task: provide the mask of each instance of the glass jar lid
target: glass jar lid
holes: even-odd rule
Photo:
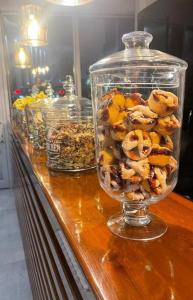
[[[48,108],[46,111],[47,117],[51,117],[55,119],[59,118],[64,119],[83,118],[92,117],[92,104],[91,100],[86,98],[77,96],[75,93],[76,88],[74,83],[73,78],[71,75],[67,75],[65,80],[63,86],[65,93],[66,94],[62,97],[58,97],[54,98],[49,101],[49,106],[46,107]]]
[[[70,111],[75,110],[88,111],[92,112],[92,104],[91,100],[83,97],[78,97],[75,93],[76,88],[72,77],[71,75],[67,75],[65,80],[63,84],[64,92],[65,90],[65,95],[62,97],[54,97],[53,95],[53,91],[52,87],[50,83],[48,83],[47,90],[48,98],[42,99],[32,103],[28,105],[27,109],[40,110],[60,110],[62,109],[66,111],[69,108]]]
[[[99,72],[105,71],[108,69],[124,68],[133,67],[149,67],[155,66],[156,68],[169,67],[177,69],[186,69],[188,65],[185,61],[176,57],[157,50],[149,49],[149,46],[153,38],[153,37],[150,33],[142,31],[137,31],[126,34],[123,34],[122,41],[125,45],[125,50],[115,53],[99,61],[92,65],[89,69],[91,73],[95,72]]]
[[[73,119],[92,118],[93,116],[93,114],[91,102],[89,99],[85,98],[81,98],[80,101],[73,102],[69,103],[64,103],[61,105],[60,106],[57,102],[56,106],[54,103],[51,107],[50,105],[49,109],[46,111],[46,115],[49,117],[56,119],[69,119],[69,120]]]
[[[92,101],[86,98],[77,96],[75,92],[76,90],[75,84],[74,83],[73,78],[71,75],[67,75],[63,84],[63,88],[65,92],[65,95],[62,97],[56,97],[52,99],[52,109],[58,109],[62,108],[66,109],[67,106],[77,106],[77,108],[80,104],[92,107]]]
[[[46,89],[47,98],[40,99],[27,105],[26,108],[27,109],[37,110],[44,109],[48,109],[52,104],[54,95],[54,91],[50,82],[48,82]]]
[[[45,109],[49,109],[51,107],[53,100],[52,98],[44,98],[46,99],[42,99],[35,102],[31,103],[26,106],[26,109],[38,110]]]

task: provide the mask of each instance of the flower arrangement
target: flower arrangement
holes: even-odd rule
[[[42,99],[44,99],[48,96],[43,92],[41,92],[37,94],[32,96],[27,96],[23,98],[18,98],[13,104],[13,108],[15,108],[19,110],[24,110],[26,106],[27,105],[31,103],[35,102]]]

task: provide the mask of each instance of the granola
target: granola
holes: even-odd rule
[[[61,170],[68,170],[70,171],[75,170],[79,170],[93,168],[95,165],[95,157],[94,134],[93,125],[91,121],[75,121],[71,122],[63,122],[63,124],[50,127],[47,131],[47,137],[46,142],[48,158],[48,167],[52,169]]]

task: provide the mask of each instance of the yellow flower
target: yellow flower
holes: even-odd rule
[[[27,105],[31,103],[35,102],[39,100],[45,99],[47,96],[44,92],[40,92],[40,93],[34,96],[27,96],[23,98],[16,99],[14,103],[13,102],[13,107],[19,110],[24,110],[26,105]]]

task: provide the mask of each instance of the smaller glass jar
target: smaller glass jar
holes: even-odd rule
[[[31,104],[27,106],[25,110],[26,112],[27,121],[28,133],[28,137],[30,142],[31,142],[34,149],[45,149],[45,127],[42,113],[42,100],[41,100],[36,103]],[[44,103],[45,101],[45,100],[43,101]]]
[[[91,100],[84,98],[79,98],[76,96],[73,100],[71,96],[68,101],[55,103],[46,113],[46,137],[47,159],[48,159],[47,164],[50,169],[57,171],[81,171],[94,168],[95,166],[95,156],[94,133]]]
[[[54,92],[50,83],[48,83],[46,91],[48,98],[37,101],[26,106],[25,110],[26,114],[28,133],[28,137],[30,142],[31,142],[34,149],[45,149],[46,146],[45,129],[44,111],[48,109],[52,105],[53,97],[53,92]]]
[[[26,137],[27,137],[27,124],[25,112],[24,110],[21,110],[14,108],[12,110],[12,122],[13,126],[17,131],[17,133],[20,137],[22,139]]]
[[[53,170],[66,171],[80,171],[93,168],[95,167],[95,156],[94,133],[92,114],[90,109],[84,110],[84,114],[77,115],[79,114],[75,107],[72,110],[68,108],[67,109],[48,111],[46,118],[46,141],[48,160],[48,167]]]

